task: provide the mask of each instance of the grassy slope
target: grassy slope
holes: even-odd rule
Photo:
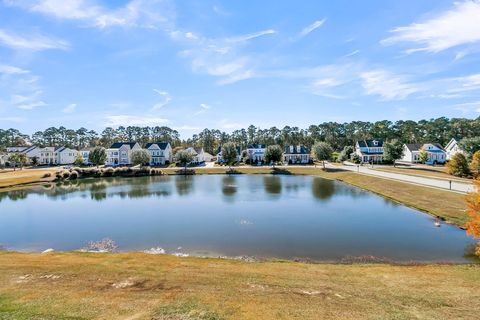
[[[29,184],[41,183],[51,181],[54,176],[55,176],[55,172],[61,170],[60,168],[46,168],[44,169],[25,169],[13,171],[11,170],[0,170],[0,188],[6,188]],[[50,178],[43,178],[46,173],[49,173],[53,176]]]
[[[42,255],[38,254],[0,253],[0,319],[361,319],[474,319],[476,310],[480,310],[480,266],[445,266],[437,265],[415,266],[308,264],[289,262],[262,262],[252,263],[228,260],[193,258],[179,258],[171,256],[152,256],[138,253],[120,254],[89,254],[71,253]]]

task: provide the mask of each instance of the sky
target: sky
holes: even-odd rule
[[[408,0],[404,1],[350,0],[327,1],[309,0],[298,1],[142,0],[0,0],[0,129],[13,127],[30,134],[51,126],[63,126],[76,129],[82,127],[99,131],[108,126],[170,126],[186,137],[207,127],[229,132],[253,124],[262,128],[285,125],[303,127],[328,121],[345,122],[356,120],[368,121],[409,119],[417,120],[443,116],[475,118],[480,115],[480,1]]]

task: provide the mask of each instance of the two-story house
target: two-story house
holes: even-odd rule
[[[38,163],[42,165],[56,165],[57,163],[57,159],[55,149],[55,147],[42,147],[44,148],[39,148],[38,157]]]
[[[136,142],[117,142],[119,143],[114,143],[106,150],[107,156],[106,165],[112,166],[125,165],[131,165],[131,155],[132,151],[137,150],[142,150],[141,146]]]
[[[291,164],[308,164],[310,161],[310,155],[309,151],[305,146],[301,145],[295,146],[291,145],[285,147],[285,151],[283,156],[284,158],[284,163]]]
[[[193,164],[200,164],[205,162],[205,153],[203,148],[196,148],[190,147],[185,150],[193,155],[192,165]]]
[[[154,143],[147,143],[144,148],[149,152],[151,156],[151,160],[150,165],[163,165],[172,163],[173,158],[172,149],[170,143],[166,142],[158,142]]]
[[[465,155],[465,152],[461,149],[456,140],[457,139],[452,138],[446,146],[444,150],[445,150],[446,154],[446,160],[451,160],[454,155],[458,153],[461,153]]]
[[[379,139],[370,139],[368,140],[360,140],[356,142],[355,149],[355,154],[359,155],[361,163],[379,163],[383,162],[383,140]]]
[[[7,155],[7,159],[11,154],[16,153],[23,153],[26,155],[27,159],[27,164],[31,164],[33,162],[33,158],[36,158],[38,163],[39,157],[39,150],[41,149],[36,146],[24,146],[18,147],[20,146],[15,146],[13,147],[7,147],[6,149]]]
[[[91,164],[89,158],[90,152],[91,150],[87,148],[83,149],[82,149],[79,151],[81,156],[82,156],[84,166],[85,165],[89,165]]]
[[[444,149],[438,144],[430,143],[424,144],[405,144],[404,147],[403,158],[402,156],[401,161],[413,163],[417,163],[421,162],[420,157],[420,152],[425,151],[428,155],[427,161],[424,163],[429,164],[444,164],[446,161],[446,153]]]
[[[264,159],[264,155],[266,150],[266,145],[264,144],[251,144],[247,146],[247,152],[251,163],[263,163]]]
[[[74,163],[78,153],[78,151],[76,150],[65,147],[60,147],[55,150],[55,154],[57,159],[57,164],[62,164],[60,165],[68,164],[72,164]]]

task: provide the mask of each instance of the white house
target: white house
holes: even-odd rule
[[[68,164],[72,164],[74,163],[78,153],[78,151],[76,150],[65,147],[60,147],[55,150],[55,154],[57,159],[57,164],[62,164],[60,165]]]
[[[8,147],[6,148],[7,154],[7,159],[11,154],[16,153],[22,153],[26,154],[27,158],[27,162],[28,164],[32,163],[33,159],[33,158],[37,158],[38,161],[40,157],[39,153],[41,149],[36,146],[32,146],[24,147],[25,146],[20,147],[16,146],[18,147]]]
[[[378,163],[383,162],[383,140],[379,139],[371,139],[369,140],[360,140],[356,142],[355,149],[355,154],[359,155],[361,163]]]
[[[465,152],[461,149],[456,140],[457,139],[452,138],[446,146],[444,150],[445,150],[446,154],[446,160],[448,160],[452,159],[453,156],[458,153],[461,153],[465,155]]]
[[[217,154],[217,162],[219,163],[223,163],[222,154],[222,149],[221,145],[218,149]],[[237,154],[236,158],[236,162],[240,162],[241,160],[241,150],[239,146],[237,146],[236,149],[236,154]]]
[[[42,147],[44,148],[39,148],[38,155],[38,163],[42,165],[53,165],[57,164],[57,159],[55,149],[55,147]]]
[[[157,142],[155,143],[148,143],[145,145],[145,149],[149,152],[151,156],[151,160],[150,164],[153,165],[163,165],[172,163],[173,158],[172,149],[170,143],[164,142]]]
[[[292,146],[287,146],[285,147],[285,151],[283,156],[284,158],[284,162],[288,164],[308,164],[310,161],[310,154],[308,150],[305,146],[301,145],[296,146],[290,145]]]
[[[89,157],[90,151],[92,150],[88,149],[83,149],[79,151],[83,159],[83,164],[88,165],[90,164]]]
[[[263,162],[264,160],[264,156],[266,149],[266,145],[264,144],[251,144],[247,146],[247,152],[251,163],[256,163]]]
[[[129,142],[127,143],[121,142],[117,143],[113,143],[106,151],[107,155],[106,165],[114,166],[123,165],[131,165],[131,155],[132,151],[137,150],[142,150],[141,146],[136,142]]]
[[[197,164],[204,163],[205,161],[205,153],[203,148],[196,148],[190,147],[185,150],[193,155],[193,158],[192,163]]]
[[[444,164],[446,160],[446,152],[441,146],[437,144],[428,143],[426,144],[404,144],[404,152],[401,161],[413,163],[420,163],[420,153],[423,151],[427,152],[428,158],[425,164]]]

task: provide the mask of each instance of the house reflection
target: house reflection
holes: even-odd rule
[[[315,198],[322,201],[325,201],[331,198],[335,193],[335,182],[331,180],[320,178],[313,178],[312,183],[312,193]]]

